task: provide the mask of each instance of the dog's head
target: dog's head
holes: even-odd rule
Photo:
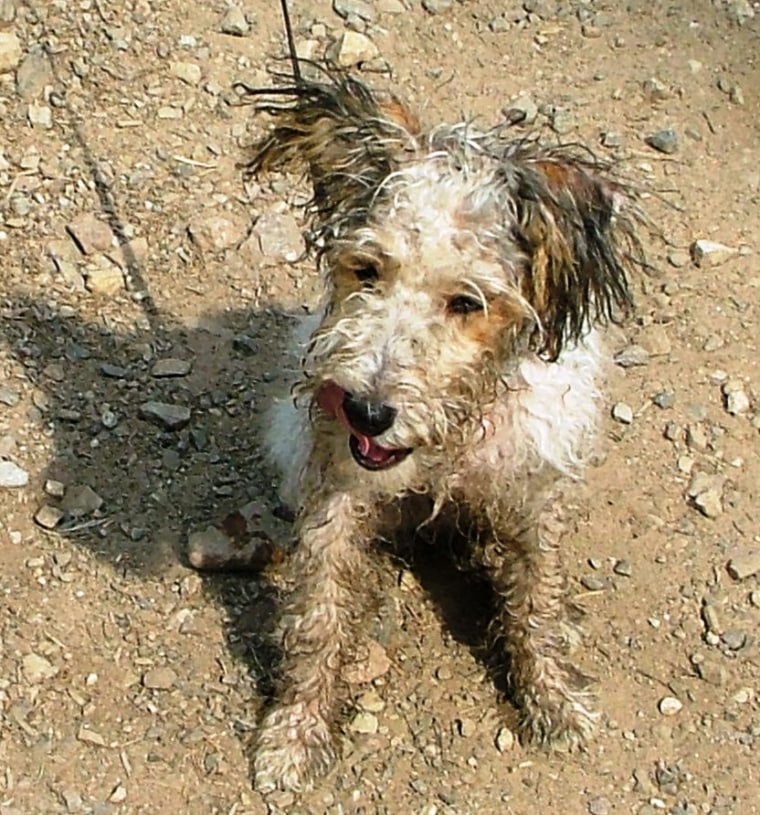
[[[592,158],[568,148],[541,148],[536,144],[506,139],[504,127],[481,133],[465,123],[424,131],[396,99],[382,101],[359,82],[346,76],[328,75],[323,83],[301,83],[294,101],[263,106],[275,117],[275,127],[259,146],[249,166],[252,173],[297,166],[305,170],[315,190],[309,207],[311,244],[328,277],[328,295],[321,326],[314,335],[305,364],[307,387],[322,413],[338,418],[350,431],[353,457],[368,470],[390,467],[418,447],[450,447],[453,436],[465,439],[484,408],[505,392],[507,377],[528,353],[554,362],[567,346],[576,345],[594,325],[617,319],[631,304],[626,271],[639,249],[633,228],[635,209],[628,189],[608,178]]]

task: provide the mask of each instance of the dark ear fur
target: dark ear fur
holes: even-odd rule
[[[305,169],[313,185],[314,193],[310,206],[315,238],[341,231],[343,226],[361,221],[382,182],[398,167],[396,156],[402,151],[412,149],[418,124],[397,99],[393,98],[383,105],[366,86],[346,74],[323,69],[324,82],[303,80],[288,91],[296,97],[288,101],[263,103],[258,107],[275,118],[275,127],[257,146],[246,171],[252,175],[271,170],[286,170],[299,165]]]
[[[604,178],[595,163],[561,151],[536,154],[517,164],[516,177],[513,181],[517,213],[516,239],[530,261],[523,280],[523,294],[539,316],[542,330],[537,336],[536,349],[549,359],[556,359],[565,343],[576,341],[594,324],[605,324],[630,310],[632,302],[627,273],[633,262],[641,259],[641,250],[633,228],[638,217],[633,194],[623,186]]]

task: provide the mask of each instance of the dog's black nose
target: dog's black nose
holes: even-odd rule
[[[373,402],[348,393],[342,405],[345,415],[352,427],[359,432],[371,437],[378,436],[391,427],[397,414],[397,410],[388,404]]]

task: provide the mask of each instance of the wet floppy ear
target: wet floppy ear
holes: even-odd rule
[[[634,229],[637,212],[631,195],[624,187],[604,178],[593,165],[573,157],[551,155],[529,159],[518,170],[514,192],[517,220],[515,238],[528,259],[522,283],[522,292],[540,320],[541,330],[536,332],[534,344],[540,354],[555,360],[565,344],[579,340],[593,325],[614,321],[631,308],[632,303],[627,274],[634,259],[641,257]]]
[[[419,125],[398,100],[392,99],[382,105],[366,86],[346,74],[326,73],[324,82],[302,81],[290,90],[295,95],[290,101],[261,104],[258,108],[274,116],[274,128],[254,149],[254,154],[246,169],[251,176],[274,170],[304,168],[315,190],[310,209],[317,231],[334,221],[366,210],[379,186],[398,166],[398,155],[412,144]]]

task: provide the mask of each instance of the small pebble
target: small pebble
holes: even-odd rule
[[[708,631],[719,634],[722,630],[722,628],[718,614],[715,606],[707,602],[702,606],[701,615],[703,620]]]
[[[715,489],[709,489],[693,497],[693,503],[705,517],[712,519],[719,517],[723,512],[722,498],[720,490]]]
[[[614,573],[621,576],[630,577],[632,574],[632,568],[630,562],[626,560],[622,559],[615,562],[613,569]]]
[[[477,730],[477,726],[475,720],[468,718],[462,718],[457,721],[456,728],[458,735],[464,738],[470,738]]]
[[[158,402],[147,402],[140,406],[140,417],[147,420],[162,427],[167,430],[177,431],[183,428],[189,423],[191,416],[191,410],[184,406]]]
[[[668,263],[675,268],[682,268],[688,265],[691,260],[691,254],[687,251],[674,249],[668,252],[667,257]]]
[[[179,61],[170,63],[170,70],[172,74],[186,84],[194,87],[199,85],[202,77],[202,69],[197,63],[184,61]]]
[[[328,50],[328,58],[340,67],[349,68],[357,66],[362,63],[369,62],[379,57],[380,53],[376,45],[364,34],[354,31],[346,31],[341,36]]]
[[[711,353],[723,347],[725,343],[721,337],[716,334],[711,334],[705,341],[702,347],[704,351]]]
[[[725,668],[716,660],[709,658],[704,658],[697,662],[692,661],[697,674],[701,680],[716,687],[722,687],[725,683],[727,677]]]
[[[366,712],[375,713],[381,712],[385,706],[385,702],[376,691],[371,690],[362,694],[357,701],[358,706]]]
[[[130,371],[126,368],[108,363],[104,363],[100,365],[99,369],[102,375],[108,378],[121,379],[126,379],[130,378]]]
[[[611,805],[609,800],[604,795],[590,800],[588,804],[588,810],[591,815],[609,815]]]
[[[172,688],[176,682],[178,677],[174,670],[167,666],[152,669],[146,672],[142,678],[142,683],[145,688],[157,690],[168,690]]]
[[[705,452],[709,444],[709,438],[707,432],[702,424],[691,424],[687,427],[686,434],[686,443],[689,448],[701,452]]]
[[[646,144],[659,152],[666,154],[672,154],[678,151],[679,145],[679,141],[676,132],[672,129],[665,129],[652,134],[648,136],[644,140]]]
[[[658,704],[658,709],[661,714],[665,716],[673,716],[680,712],[683,707],[683,703],[675,697],[669,696],[661,698]]]
[[[23,657],[22,664],[23,673],[26,680],[31,684],[38,684],[47,679],[53,678],[59,673],[59,669],[50,662],[47,658],[35,653],[29,653]]]
[[[62,498],[65,492],[65,486],[62,482],[48,478],[44,485],[44,490],[47,495],[56,498]]]
[[[700,267],[714,267],[722,264],[737,255],[737,250],[720,242],[704,239],[699,239],[694,241],[690,248],[691,256],[695,264]]]
[[[80,250],[86,255],[91,255],[108,250],[111,246],[114,236],[110,226],[93,213],[82,213],[67,224],[66,229]]]
[[[35,522],[44,529],[54,529],[61,521],[65,517],[65,513],[57,507],[45,503],[37,512],[34,517]]]
[[[649,352],[641,346],[633,344],[627,347],[616,354],[614,358],[614,362],[621,367],[625,368],[629,368],[637,366],[645,366],[649,364],[650,358]]]
[[[108,295],[113,295],[117,294],[123,290],[125,284],[123,272],[117,266],[113,266],[109,268],[94,267],[86,269],[85,276],[85,286],[88,291],[95,294]]]
[[[740,650],[746,643],[747,637],[744,632],[732,629],[723,633],[719,638],[725,647],[732,651]]]
[[[728,562],[727,569],[731,577],[736,580],[743,580],[760,573],[760,548],[753,551],[748,551],[734,557]]]
[[[680,426],[675,422],[668,422],[665,426],[663,432],[664,437],[670,441],[677,441],[681,437],[682,433]]]
[[[726,396],[726,411],[731,415],[740,415],[748,412],[750,408],[750,403],[749,398],[745,392],[740,390],[730,392]]]
[[[188,360],[173,358],[165,358],[156,361],[151,371],[151,375],[156,378],[163,378],[184,377],[192,370],[192,362]]]
[[[0,488],[17,488],[26,486],[29,481],[29,475],[27,471],[10,461],[0,461]]]
[[[618,402],[613,406],[612,413],[613,419],[622,424],[632,424],[634,417],[632,408],[627,404],[623,402]]]
[[[681,472],[685,474],[690,474],[693,470],[695,464],[695,460],[690,456],[684,455],[680,455],[677,460],[677,469]]]
[[[675,392],[668,390],[658,392],[653,398],[653,401],[656,406],[662,409],[668,409],[673,407],[675,403]]]
[[[507,728],[500,728],[497,733],[495,743],[497,750],[501,753],[507,752],[513,748],[515,743],[515,737],[513,732]]]
[[[122,803],[126,800],[127,796],[127,791],[125,787],[121,784],[117,784],[111,793],[109,797],[109,801],[116,804]]]
[[[224,34],[235,36],[243,36],[249,32],[249,26],[244,13],[238,6],[230,6],[225,13],[220,22],[220,31]]]
[[[430,15],[436,15],[448,11],[452,5],[452,0],[422,0],[422,6]]]
[[[379,725],[377,717],[372,713],[363,711],[358,713],[349,724],[349,730],[356,733],[371,735],[377,733]]]
[[[0,384],[0,404],[10,407],[16,406],[20,400],[20,394],[15,390],[4,384]]]

